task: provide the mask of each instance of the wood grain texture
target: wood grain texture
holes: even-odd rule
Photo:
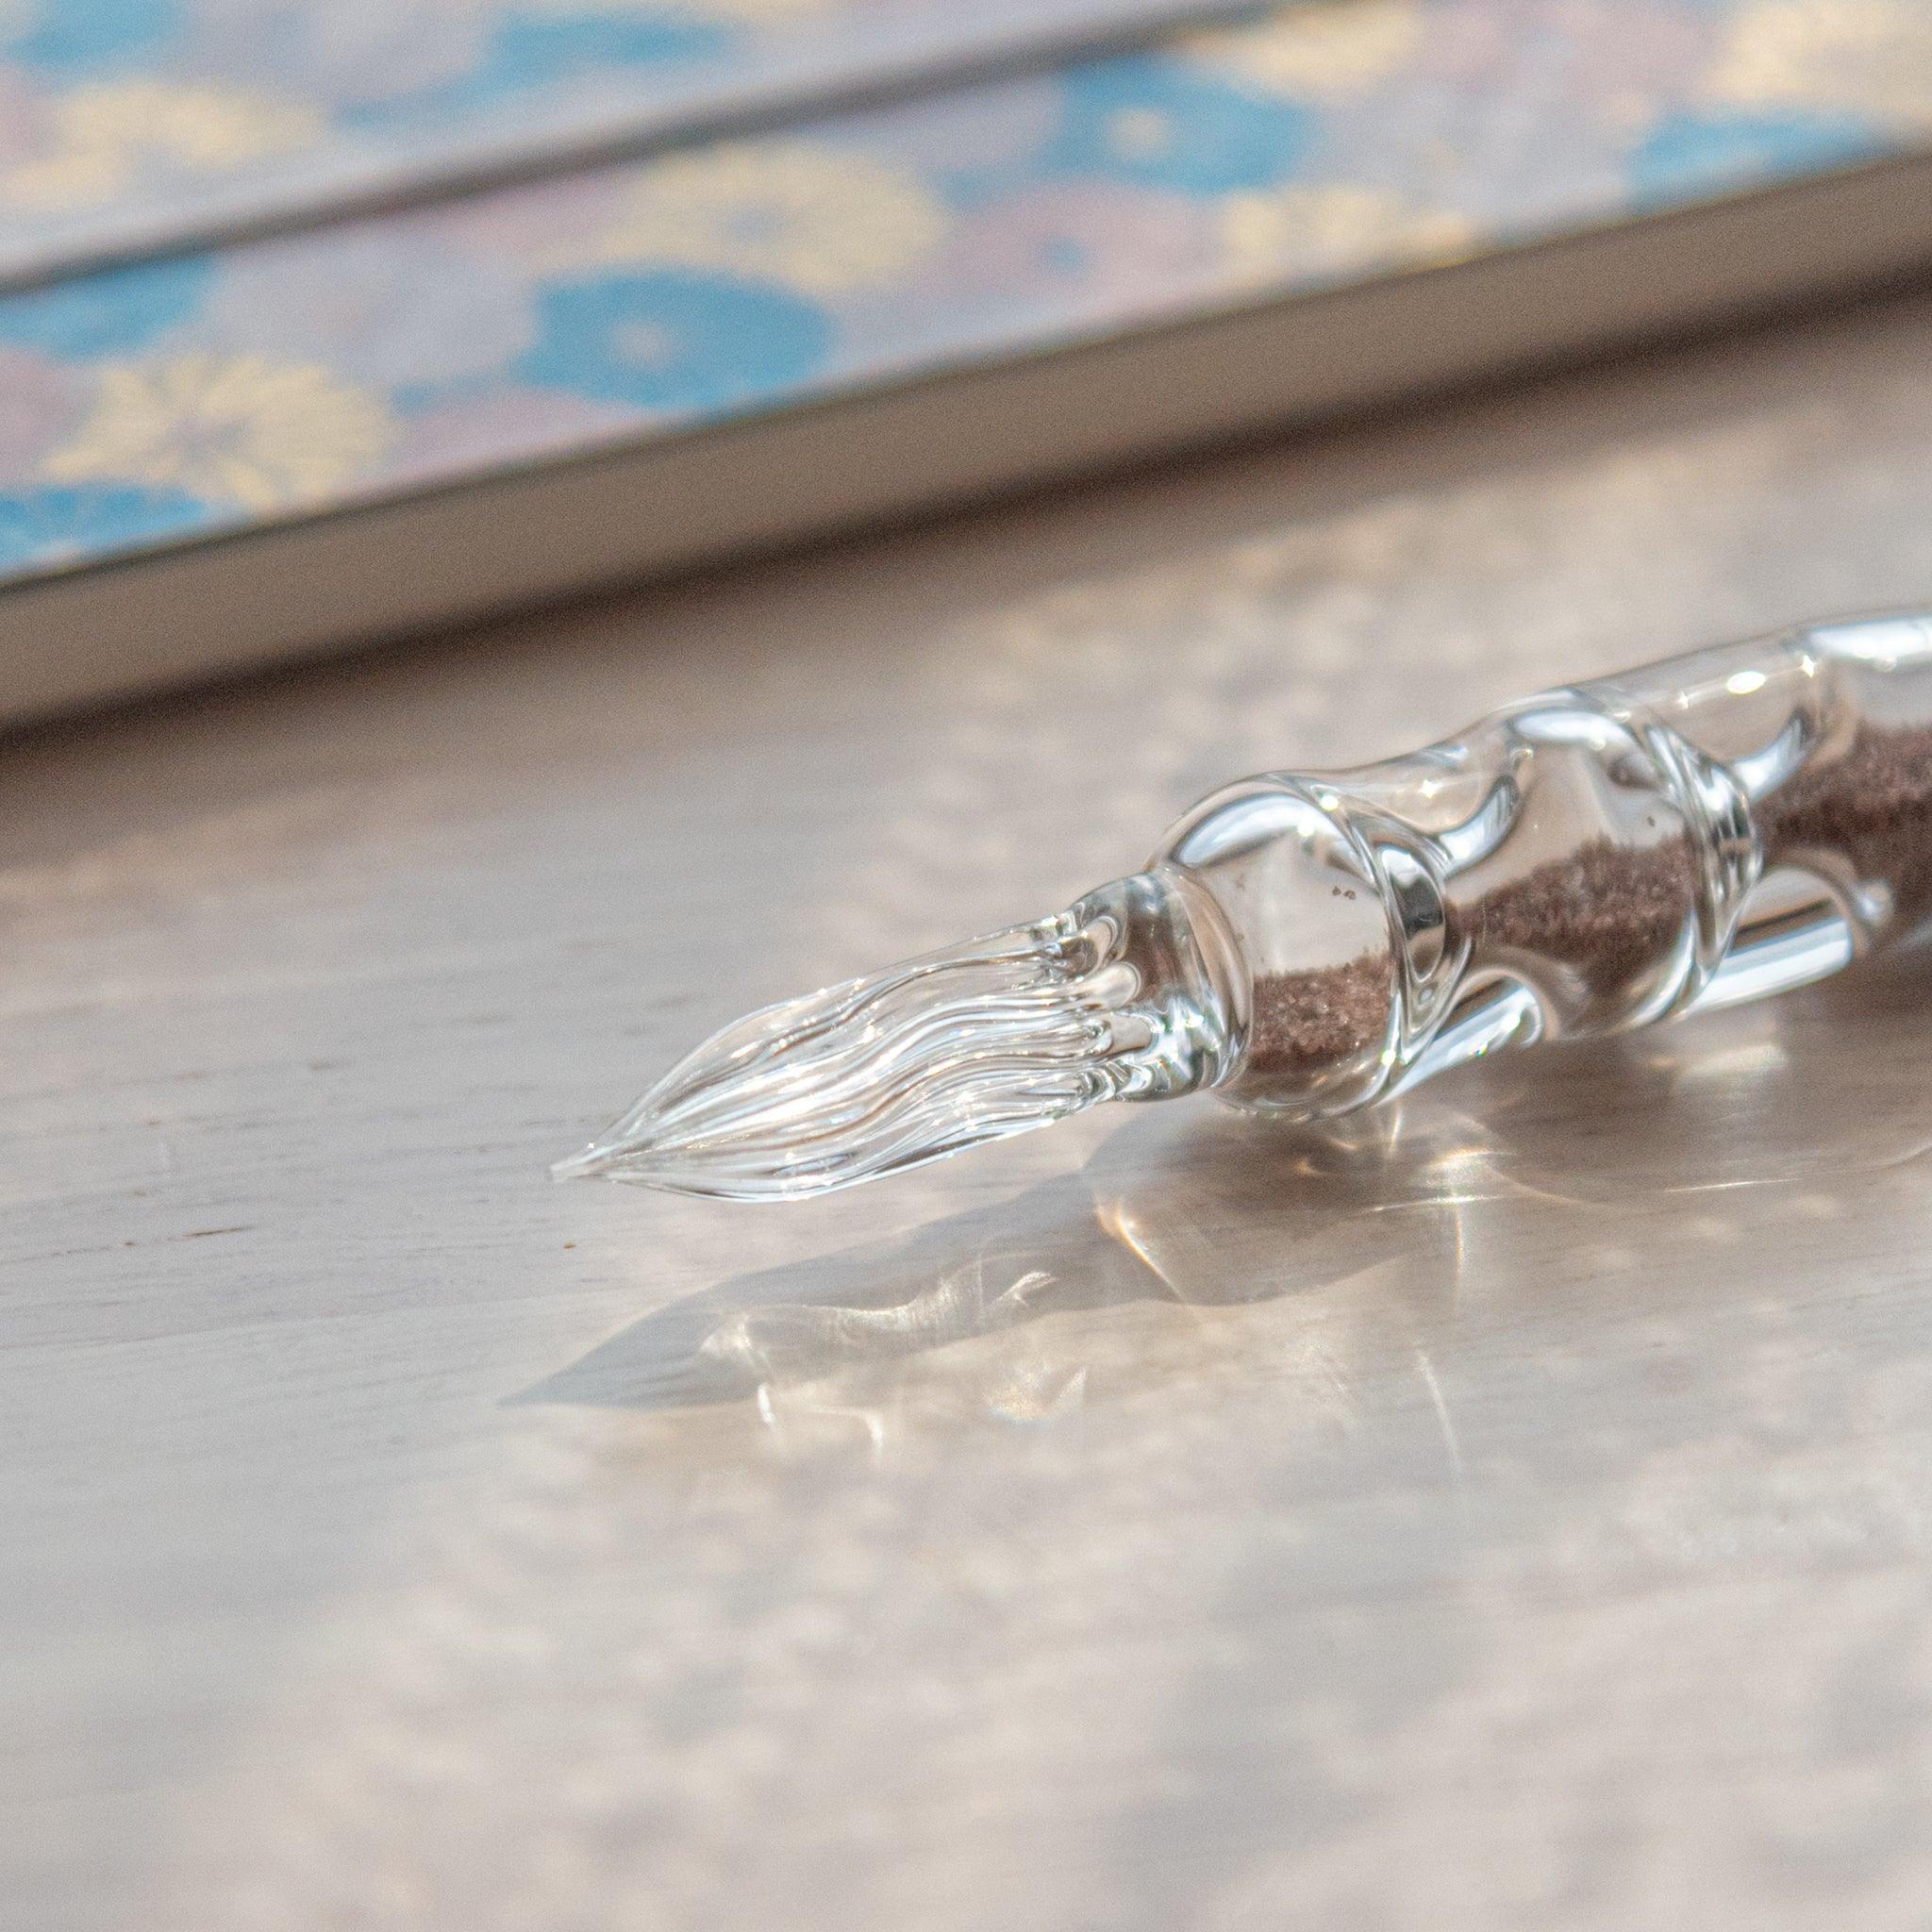
[[[1826,611],[1932,600],[1932,303],[1911,301],[366,662],[307,673],[16,742],[0,770],[6,1207],[1,1290],[0,1923],[27,1928],[285,1928],[1270,1932],[1285,1927],[1921,1926],[1932,1913],[1927,971],[1910,965],[1625,1048],[1499,1062],[1343,1133],[1267,1135],[1204,1105],[1112,1112],[855,1195],[771,1211],[548,1186],[542,1169],[704,1030],[763,1000],[1054,906],[1134,864],[1178,807],[1240,770],[1363,758],[1441,733],[1513,691]]]

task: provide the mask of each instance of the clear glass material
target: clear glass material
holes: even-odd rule
[[[788,1198],[867,1179],[1064,1117],[1106,1098],[1151,1099],[1210,1088],[1240,1106],[1305,1120],[1348,1111],[1502,1046],[1604,1036],[1820,978],[1932,912],[1932,617],[1888,617],[1811,628],[1527,697],[1419,754],[1339,774],[1268,774],[1224,788],[1190,811],[1141,874],[1101,888],[1060,915],[753,1015],[698,1049],[561,1174],[592,1174],[736,1198]]]
[[[733,1199],[790,1198],[879,1176],[1063,1118],[1104,1099],[1174,1094],[1220,1078],[1232,1042],[1201,946],[1217,932],[1212,905],[1185,906],[1183,884],[1144,875],[1113,883],[1056,917],[1002,932],[751,1014],[715,1036],[675,1068],[587,1150],[554,1169],[559,1178],[598,1176]]]
[[[1910,617],[1833,625],[1698,654],[1514,702],[1457,737],[1403,758],[1331,775],[1269,774],[1210,797],[1186,818],[1156,860],[1188,870],[1223,909],[1248,974],[1253,1023],[1224,1092],[1241,1105],[1307,1118],[1347,1111],[1501,1046],[1603,1036],[1818,979],[1932,910],[1932,619]]]

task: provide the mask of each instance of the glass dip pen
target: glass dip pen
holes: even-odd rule
[[[1141,871],[1091,891],[1064,911],[751,1014],[699,1046],[591,1145],[554,1171],[735,1199],[793,1199],[880,1176],[1070,1116],[1105,1100],[1158,1100],[1208,1089],[1236,1106],[1302,1121],[1365,1107],[1500,1048],[1607,1036],[1784,991],[1823,977],[1932,913],[1932,616],[1893,616],[1813,625],[1768,640],[1708,650],[1510,702],[1460,734],[1404,758],[1332,774],[1265,773],[1219,790],[1183,817]]]

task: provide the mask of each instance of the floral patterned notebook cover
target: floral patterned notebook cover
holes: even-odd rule
[[[515,172],[521,166],[776,112],[795,119],[810,99],[858,89],[933,83],[974,62],[1011,64],[1206,15],[1259,10],[1251,0],[0,0],[0,276],[21,279],[122,251],[149,252],[235,227]]]
[[[1337,0],[1017,76],[984,80],[630,160],[0,292],[0,579],[22,583],[146,549],[208,538],[1198,315],[1491,253],[1917,151],[1932,139],[1932,9],[1915,0]],[[225,0],[0,0],[16,93],[43,100],[20,74],[123,72],[165,122],[172,61],[196,22],[281,20],[288,99],[347,101],[311,6]],[[391,0],[391,11],[439,30],[421,43],[420,89],[455,100],[506,46],[643,46],[665,10],[617,0]],[[0,165],[0,206],[27,183],[136,181],[156,123],[113,120],[51,147],[32,115]],[[707,0],[677,14],[724,34],[808,11],[811,0]]]

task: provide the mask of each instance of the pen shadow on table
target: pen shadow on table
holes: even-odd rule
[[[980,1398],[1009,1419],[1033,1419],[1080,1403],[1112,1322],[1117,1358],[1140,1380],[1200,1364],[1201,1353],[1128,1318],[1156,1308],[1223,1325],[1240,1348],[1241,1311],[1326,1293],[1408,1322],[1411,1336],[1452,1316],[1459,1278],[1481,1256],[1487,1291],[1534,1293],[1558,1255],[1573,1280],[1592,1253],[1655,1252],[1688,1230],[1762,1236],[1785,1213],[1829,1220],[1874,1174],[1920,1158],[1932,1144],[1932,1077],[1924,1041],[1932,1004],[1932,947],[1838,985],[1623,1041],[1514,1057],[1441,1080],[1403,1102],[1321,1125],[1291,1128],[1203,1107],[1132,1110],[1082,1170],[891,1239],[741,1275],[650,1313],[510,1401],[659,1410],[756,1400],[770,1423],[788,1392],[820,1391],[828,1404],[868,1413],[897,1382],[939,1376],[956,1360]]]

